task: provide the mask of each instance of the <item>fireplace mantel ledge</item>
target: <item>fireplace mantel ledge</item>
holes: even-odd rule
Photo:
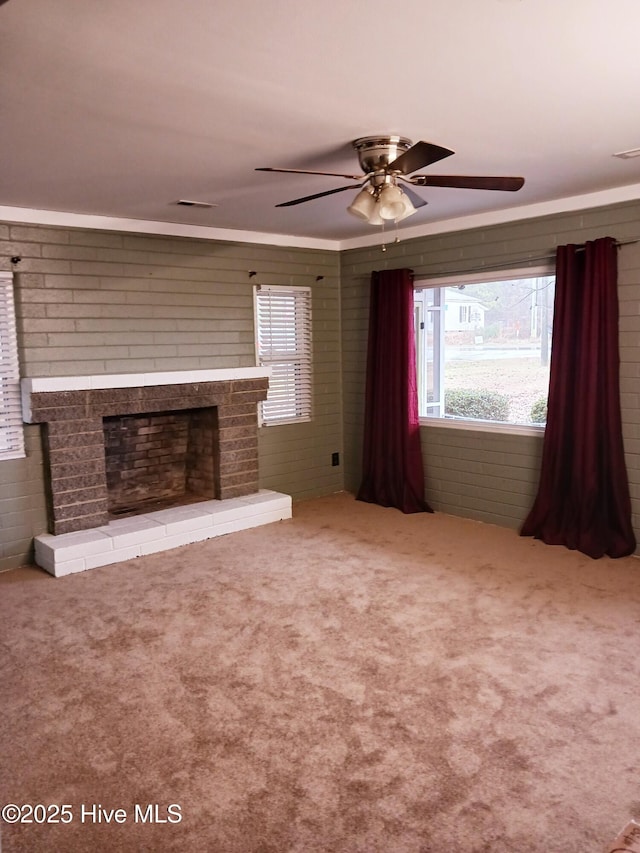
[[[21,383],[23,421],[32,424],[31,399],[33,393],[124,388],[164,385],[251,379],[270,377],[272,368],[263,366],[249,367],[207,369],[160,372],[86,375],[55,377],[42,377],[22,378]]]

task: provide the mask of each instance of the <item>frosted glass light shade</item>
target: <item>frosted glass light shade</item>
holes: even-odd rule
[[[389,220],[395,220],[404,213],[405,209],[404,199],[406,198],[398,186],[388,185],[381,190],[379,198],[379,213],[382,219]]]
[[[380,215],[379,209],[380,207],[379,201],[376,201],[374,208],[368,220],[368,224],[375,226],[381,226],[385,224],[385,221]]]
[[[403,193],[404,203],[404,210],[402,214],[397,217],[395,221],[399,222],[403,220],[417,212],[417,211],[413,204],[407,195]]]
[[[356,196],[351,205],[347,208],[348,212],[357,217],[366,221],[370,221],[370,217],[374,212],[376,205],[375,198],[369,189],[362,189]]]

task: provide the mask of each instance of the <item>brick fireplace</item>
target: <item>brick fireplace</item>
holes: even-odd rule
[[[49,509],[49,534],[36,538],[36,560],[45,547],[69,547],[89,541],[82,531],[96,531],[110,539],[125,521],[131,534],[133,520],[125,516],[140,516],[141,530],[150,530],[168,520],[167,507],[178,506],[179,517],[194,520],[204,511],[205,522],[189,526],[202,532],[195,538],[207,538],[206,529],[214,513],[223,511],[225,502],[236,500],[234,517],[240,517],[245,504],[257,505],[265,517],[271,512],[258,488],[258,403],[266,398],[269,373],[263,368],[162,373],[24,379],[22,383],[24,420],[42,424]],[[290,497],[269,493],[277,498],[278,508],[290,512]],[[169,536],[165,547],[174,547],[176,541]],[[110,542],[110,551],[118,550],[116,542]],[[149,546],[146,551],[161,549]]]

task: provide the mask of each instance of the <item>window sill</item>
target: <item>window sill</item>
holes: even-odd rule
[[[543,424],[539,426],[502,423],[485,421],[480,421],[451,418],[420,417],[419,422],[421,426],[469,431],[474,431],[527,436],[544,436],[545,428]]]
[[[259,421],[258,426],[261,428],[271,428],[286,425],[306,423],[311,422],[312,418],[310,417],[299,417],[295,418],[269,421]]]
[[[27,454],[26,454],[25,450],[18,450],[14,451],[0,451],[0,462],[18,459],[26,458]]]

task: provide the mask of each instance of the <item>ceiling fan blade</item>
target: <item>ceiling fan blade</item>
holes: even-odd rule
[[[518,191],[525,184],[525,179],[521,177],[487,177],[465,176],[419,175],[414,175],[409,179],[411,183],[417,186],[424,186],[458,188],[505,191]]]
[[[299,198],[283,203],[276,205],[276,207],[283,207],[292,206],[312,200],[344,191],[354,189],[358,189],[362,186],[360,184],[356,185],[350,185],[314,194]]]
[[[320,171],[304,170],[284,168],[263,167],[259,167],[254,170],[259,171],[285,173],[299,174],[320,175],[339,177],[355,180],[361,180],[365,175],[359,175],[335,173]]]
[[[409,198],[414,207],[417,208],[427,205],[427,201],[421,198],[416,192],[412,190],[407,186],[403,184],[402,188],[402,192],[406,194]]]
[[[454,154],[452,150],[427,142],[419,141],[393,161],[387,168],[393,171],[398,171],[406,175],[425,167]]]

